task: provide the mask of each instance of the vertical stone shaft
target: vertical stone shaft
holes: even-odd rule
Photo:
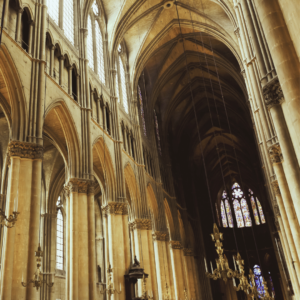
[[[300,128],[300,118],[299,114],[300,110],[300,64],[292,41],[289,33],[279,5],[278,0],[261,0],[259,1],[255,0],[257,9],[273,59],[282,88],[284,96],[289,108],[289,116],[285,116],[292,119],[292,122],[296,132],[299,132]],[[296,135],[298,139],[297,144],[299,148],[300,135]]]
[[[37,250],[39,243],[39,236],[40,214],[41,192],[41,182],[42,160],[34,160],[32,170],[32,191],[30,212],[30,218],[29,241],[28,260],[27,275],[27,279],[31,278],[35,272],[37,267],[36,262],[35,251]],[[36,290],[32,285],[27,285],[27,299],[34,300],[39,300],[39,294]]]
[[[89,269],[89,288],[90,300],[96,300],[97,298],[96,281],[96,264],[95,231],[95,217],[94,196],[94,189],[91,185],[88,189],[88,194],[87,198],[88,204],[88,247]]]
[[[2,260],[2,266],[1,270],[2,278],[2,300],[10,300],[11,298],[12,289],[13,267],[14,249],[16,228],[14,227],[10,229],[5,228],[4,233],[4,246]],[[14,206],[14,202],[18,194],[19,177],[20,165],[20,157],[11,157],[10,174],[9,180],[8,199],[5,211],[6,215],[10,215],[12,213]]]

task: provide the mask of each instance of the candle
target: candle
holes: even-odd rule
[[[233,259],[235,270],[237,270],[236,263],[234,255],[233,254]]]
[[[120,293],[121,291],[121,282],[120,284]]]
[[[210,262],[211,267],[212,275],[213,273],[213,265],[211,261]]]
[[[22,284],[24,282],[23,279],[23,271],[22,274],[22,282],[21,280]]]
[[[234,276],[232,279],[233,281],[233,286],[236,287],[236,284]]]
[[[17,212],[18,206],[18,197],[16,197],[14,201],[14,212]]]
[[[204,256],[205,269],[206,272],[208,272],[207,264],[206,259]]]

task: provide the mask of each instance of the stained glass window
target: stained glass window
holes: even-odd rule
[[[229,226],[229,227],[233,228],[234,226],[233,219],[230,206],[229,202],[226,198],[225,202],[225,206],[228,220]]]
[[[227,228],[228,226],[226,215],[225,210],[224,203],[222,199],[221,202],[221,214],[223,227]]]
[[[247,201],[244,199],[242,199],[241,202],[241,206],[244,218],[244,222],[246,227],[250,227],[252,226],[252,222],[248,206]]]
[[[97,56],[98,74],[100,79],[105,85],[105,74],[104,61],[103,48],[103,44],[102,33],[101,33],[99,24],[97,20],[95,20],[95,25],[96,31],[95,29],[96,35],[96,46]]]
[[[255,221],[256,225],[260,225],[260,223],[257,209],[255,200],[253,196],[251,196],[250,199],[251,204],[252,208]]]
[[[56,269],[63,270],[63,237],[64,233],[63,222],[63,216],[60,208],[58,211],[57,218],[57,222],[56,241]]]
[[[98,16],[99,12],[98,6],[95,0],[94,3],[92,5],[92,9],[95,15]]]
[[[259,211],[261,222],[262,224],[266,223],[265,218],[261,204],[257,197],[256,198],[257,206]]]
[[[271,275],[270,276],[270,272],[269,271],[269,276],[270,288],[270,292],[269,290],[271,297],[273,297],[275,300],[275,291],[274,286]]]
[[[127,93],[126,82],[125,71],[123,63],[121,57],[119,56],[120,73],[121,83],[122,95],[123,101],[123,105],[126,112],[128,113],[128,106]]]
[[[63,3],[64,15],[63,22],[63,26],[64,32],[69,41],[73,44],[74,44],[74,7],[73,0],[64,0]],[[52,1],[47,1],[49,2],[53,1],[51,0]]]
[[[88,17],[88,21],[87,25],[88,29],[87,46],[88,57],[89,63],[90,68],[94,71],[94,64],[93,47],[92,29],[91,17],[89,15]]]
[[[141,90],[139,86],[138,87],[138,92],[140,103],[141,118],[142,118],[143,131],[145,136],[147,135],[146,130],[145,118],[144,114],[143,101]]]
[[[59,18],[59,0],[50,0],[52,1],[48,1],[48,12],[50,16],[58,26]]]
[[[263,297],[265,295],[265,291],[263,283],[263,280],[261,272],[261,268],[257,265],[255,265],[253,269],[253,272],[255,276],[254,278],[257,290],[259,294],[259,298]]]
[[[233,202],[233,205],[235,213],[237,224],[238,228],[240,228],[244,227],[244,224],[243,217],[240,204],[238,200],[236,198]]]
[[[155,110],[154,111],[155,126],[157,138],[157,145],[159,154],[162,155],[161,144],[160,139],[159,128],[157,116]]]

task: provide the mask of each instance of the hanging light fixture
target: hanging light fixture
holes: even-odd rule
[[[117,294],[121,294],[121,283],[120,286],[120,291],[114,288],[114,285],[112,281],[112,277],[113,269],[111,268],[111,264],[109,264],[109,266],[107,270],[108,276],[108,281],[106,285],[107,287],[103,290],[99,292],[102,294],[106,293],[110,296],[109,297],[114,294],[117,293]]]
[[[8,216],[10,217],[6,217],[5,213],[0,207],[0,221],[1,225],[8,227],[6,228],[10,228],[14,227],[16,222],[18,218],[19,212],[17,211],[18,207],[18,191],[17,193],[17,197],[15,198],[14,205],[14,209],[11,215]]]
[[[39,245],[37,251],[35,251],[35,254],[37,263],[37,267],[36,272],[35,272],[33,277],[29,282],[25,283],[23,281],[23,277],[21,283],[23,287],[27,287],[31,282],[35,288],[38,290],[44,283],[48,285],[47,286],[51,288],[54,284],[54,277],[52,273],[52,282],[50,283],[43,279],[43,275],[49,275],[47,274],[43,274],[40,269],[41,267],[41,261],[43,254],[40,244]]]
[[[239,279],[239,284],[236,288],[235,284],[235,280],[234,283],[234,289],[237,291],[243,291],[248,295],[250,295],[252,293],[252,289],[254,289],[255,285],[253,288],[249,283],[247,278],[245,275],[244,264],[244,260],[242,259],[240,254],[238,253],[236,257],[235,256],[233,257],[235,266],[236,269],[236,264],[237,264],[239,269],[239,273],[237,273],[235,277]]]
[[[219,257],[216,261],[217,267],[214,271],[212,266],[212,274],[209,273],[207,267],[206,258],[205,260],[206,276],[214,280],[221,279],[223,279],[226,283],[229,278],[237,277],[236,276],[238,271],[234,271],[230,269],[227,257],[226,256],[223,252],[224,251],[222,247],[223,245],[221,241],[222,239],[223,241],[223,233],[220,233],[216,223],[214,223],[213,228],[213,234],[211,234],[212,240],[215,241],[216,251],[219,256]]]

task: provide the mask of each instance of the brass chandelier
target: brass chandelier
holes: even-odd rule
[[[18,205],[18,195],[14,202],[14,209],[11,215],[9,215],[9,217],[6,216],[4,211],[0,208],[0,221],[1,225],[8,227],[6,228],[10,228],[14,227],[16,222],[18,218],[19,212],[17,211]]]
[[[220,233],[218,228],[216,224],[214,222],[213,229],[213,234],[211,234],[212,240],[215,241],[216,251],[219,257],[216,261],[217,267],[214,271],[212,266],[212,271],[211,275],[208,271],[207,267],[206,258],[205,260],[206,276],[214,280],[221,279],[223,279],[225,283],[226,283],[228,279],[235,277],[236,277],[237,273],[237,272],[230,269],[229,265],[228,260],[225,254],[223,254],[223,245],[221,241],[222,239],[223,241],[223,233]]]
[[[27,287],[31,282],[36,289],[36,290],[40,290],[38,289],[45,283],[48,287],[52,287],[54,284],[54,277],[52,273],[52,282],[50,283],[43,279],[43,275],[47,275],[48,274],[43,274],[40,269],[41,267],[41,261],[43,254],[40,244],[39,245],[37,251],[35,251],[35,254],[37,263],[37,267],[36,272],[35,272],[33,277],[29,282],[25,283],[23,281],[23,277],[21,283],[23,287]]]
[[[107,285],[107,287],[101,291],[100,289],[100,293],[102,294],[106,293],[110,296],[116,294],[114,293],[121,294],[121,285],[120,283],[120,288],[119,292],[118,290],[114,288],[114,283],[113,285],[112,278],[113,268],[111,268],[111,264],[109,264],[109,266],[107,270],[108,276],[108,281],[106,285]]]

